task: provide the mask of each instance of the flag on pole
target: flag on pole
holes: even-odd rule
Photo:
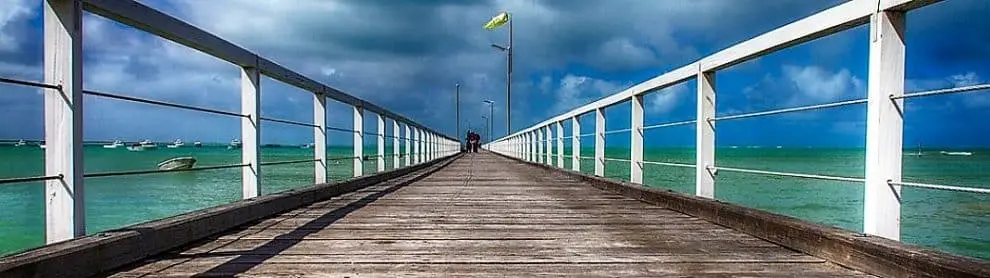
[[[506,12],[502,12],[492,18],[489,22],[484,25],[484,28],[489,30],[497,28],[503,25],[509,21],[509,14]]]

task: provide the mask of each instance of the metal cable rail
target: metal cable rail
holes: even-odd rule
[[[787,113],[804,111],[828,108],[838,107],[842,106],[867,103],[867,99],[858,99],[834,102],[813,105],[794,107],[790,108],[778,109],[756,112],[725,116],[718,116],[708,121],[715,121],[739,119],[771,115]]]
[[[587,133],[585,134],[580,134],[579,137],[582,137],[593,136],[596,134],[594,133]]]
[[[786,172],[772,171],[749,169],[717,166],[715,167],[710,167],[717,170],[721,170],[733,172],[747,173],[756,174],[777,176],[781,176],[801,178],[836,181],[855,182],[865,182],[864,178],[847,177],[824,175],[798,173]]]
[[[215,166],[197,167],[186,169],[162,170],[150,170],[128,171],[110,172],[94,173],[90,173],[84,174],[84,177],[89,178],[103,177],[124,176],[130,175],[153,174],[162,173],[185,172],[197,171],[212,170],[233,168],[237,168],[249,166],[251,164],[235,164],[231,165],[221,165]]]
[[[275,122],[292,125],[302,126],[309,127],[319,128],[319,126],[314,124],[300,122],[273,118],[264,117],[260,117],[260,120]]]
[[[696,120],[686,120],[688,121],[683,121],[666,123],[653,125],[645,126],[640,129],[642,130],[646,130],[656,128],[660,128],[676,126],[683,125],[692,124],[696,122]]]
[[[630,162],[632,161],[628,159],[612,158],[604,157],[603,160],[608,161],[615,161],[626,162]]]
[[[970,92],[990,89],[990,84],[980,84],[976,85],[951,88],[939,89],[918,92],[906,93],[901,96],[897,96],[891,95],[890,97],[892,100],[918,97],[922,97],[938,95],[946,94]]]
[[[21,80],[9,78],[0,77],[0,83],[5,83],[17,85],[35,87],[53,89],[61,91],[61,86],[42,83],[41,82]]]
[[[892,185],[896,185],[912,187],[932,189],[951,191],[957,191],[962,192],[975,193],[990,194],[990,189],[984,188],[980,188],[960,186],[944,185],[923,183],[913,182],[898,182],[888,181],[888,184]]]
[[[305,159],[303,160],[292,160],[284,161],[264,162],[260,162],[259,165],[266,166],[276,165],[293,164],[301,163],[314,162],[319,161],[319,159]]]
[[[356,133],[356,131],[354,130],[342,128],[332,127],[327,126],[329,127],[326,127],[327,130],[343,132],[350,133]]]
[[[246,115],[225,111],[179,104],[141,98],[136,97],[124,96],[88,90],[81,91],[85,94],[107,98],[115,99],[134,102],[177,108],[208,113],[230,116],[237,117],[246,117]]]
[[[619,133],[628,132],[632,131],[632,128],[625,128],[627,129],[622,129],[607,131],[604,132],[604,134],[609,135],[607,134],[612,134]]]
[[[23,183],[40,181],[44,181],[63,178],[63,175],[59,175],[51,176],[40,176],[28,177],[6,178],[0,179],[0,185],[19,183]]]
[[[648,164],[664,166],[680,167],[689,168],[694,168],[697,166],[693,164],[676,163],[668,162],[647,161],[643,161],[644,164]]]

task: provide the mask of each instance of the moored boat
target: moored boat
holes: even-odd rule
[[[166,160],[162,162],[157,165],[160,170],[176,170],[189,169],[193,167],[196,162],[196,159],[192,157],[177,157]]]
[[[184,146],[184,144],[181,139],[177,139],[171,144],[167,145],[167,148],[178,148]]]
[[[122,141],[118,140],[116,140],[111,143],[112,144],[104,145],[103,144],[103,148],[109,148],[107,149],[117,148],[125,145]]]

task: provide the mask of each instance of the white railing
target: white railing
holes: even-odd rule
[[[393,138],[393,168],[420,164],[455,154],[460,150],[457,140],[419,124],[398,114],[315,81],[187,23],[132,0],[44,0],[44,82],[0,78],[0,83],[43,88],[45,97],[45,176],[1,179],[0,184],[45,181],[46,243],[56,243],[85,235],[84,193],[85,178],[238,168],[242,168],[242,199],[250,199],[259,196],[262,166],[301,163],[314,163],[314,183],[327,183],[327,160],[353,160],[355,177],[364,175],[363,139],[366,134],[377,137],[376,171],[385,171],[385,137]],[[84,10],[192,48],[241,67],[241,112],[232,112],[86,90],[82,87],[82,18]],[[241,118],[241,164],[219,165],[167,171],[159,170],[95,173],[83,173],[83,94]],[[260,162],[259,132],[262,120],[313,128],[313,159],[266,162]],[[260,116],[260,79],[263,75],[304,90],[313,94],[313,124]],[[353,106],[353,129],[326,126],[326,98]],[[353,133],[354,154],[350,157],[327,157],[327,131]],[[377,114],[377,132],[363,132],[365,110]],[[392,123],[392,135],[386,135],[386,120]],[[400,142],[405,139],[405,155],[399,154]],[[406,157],[404,165],[400,163],[400,156]]]
[[[580,171],[581,150],[580,136],[595,136],[594,175],[604,176],[605,160],[626,161],[630,164],[630,182],[642,184],[644,164],[695,168],[696,196],[714,198],[717,170],[756,174],[865,183],[866,188],[864,203],[864,232],[896,240],[900,238],[900,186],[980,193],[990,193],[987,189],[901,181],[903,132],[903,99],[907,98],[985,90],[990,89],[990,84],[904,94],[905,43],[904,38],[906,12],[937,2],[929,0],[852,0],[799,20],[746,41],[617,93],[561,114],[490,143],[485,147],[502,154],[538,163],[554,164],[550,158],[553,141],[549,127],[557,126],[557,167],[563,168],[563,132],[560,127],[566,120],[571,122],[572,170]],[[868,98],[719,117],[715,116],[715,72],[757,57],[867,23],[871,30],[868,89]],[[722,121],[860,104],[867,105],[866,162],[865,178],[856,178],[735,168],[717,166],[715,159],[715,122]],[[673,122],[644,126],[643,96],[680,83],[692,78],[697,80],[697,111],[695,120]],[[696,165],[643,161],[643,130],[688,125],[696,125]],[[606,134],[631,131],[630,160],[606,158],[604,154]],[[631,121],[629,129],[606,131],[604,108],[631,101]],[[582,134],[578,117],[588,113],[595,113],[595,134]]]

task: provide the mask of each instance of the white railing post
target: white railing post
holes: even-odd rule
[[[425,161],[425,132],[421,129],[417,129],[417,154],[418,152],[417,159],[417,164],[424,163]]]
[[[46,180],[45,185],[46,243],[60,242],[85,235],[85,190],[83,172],[83,130],[82,29],[82,2],[73,0],[47,0],[44,4],[44,73],[45,83],[61,86],[61,90],[45,89],[45,176],[57,176],[61,175],[61,179]]]
[[[247,199],[257,197],[260,193],[260,174],[261,168],[259,164],[260,160],[259,132],[260,126],[260,74],[257,68],[243,67],[241,71],[241,108],[242,114],[247,116],[241,119],[242,163],[248,165],[243,168],[242,175],[242,198]]]
[[[405,157],[405,166],[409,166],[412,165],[412,146],[411,141],[412,135],[412,131],[408,123],[404,125],[405,135],[404,139],[405,147],[404,151]]]
[[[534,163],[539,163],[538,159],[539,155],[538,150],[538,143],[537,145],[538,139],[537,132],[534,130],[529,133],[530,141],[530,154],[531,152],[530,158],[531,156],[530,161]]]
[[[315,163],[314,164],[314,180],[316,184],[327,183],[327,141],[326,108],[326,98],[325,93],[321,92],[313,95],[313,115],[314,125],[313,130],[314,134],[313,145]]]
[[[561,121],[557,121],[556,124],[556,136],[557,142],[556,140],[557,150],[557,168],[564,168],[564,152],[563,125]]]
[[[393,119],[393,123],[392,127],[393,131],[392,139],[393,151],[392,149],[393,161],[393,169],[397,169],[401,167],[400,160],[400,154],[399,149],[401,148],[399,139],[401,134],[400,129],[399,122]]]
[[[545,157],[545,164],[553,166],[552,156],[553,154],[553,146],[552,144],[553,140],[553,136],[551,131],[551,127],[552,126],[548,125],[543,128],[543,130],[545,133],[545,143],[546,148]]]
[[[715,92],[714,88],[715,78],[715,72],[703,72],[699,63],[699,69],[697,75],[697,80],[696,137],[696,195],[701,197],[710,198],[714,198],[715,192],[714,186],[716,169],[715,168],[715,123],[714,119],[715,113]]]
[[[891,96],[902,96],[904,91],[905,61],[905,16],[903,12],[881,11],[872,15],[870,25],[871,33],[869,65],[865,170],[864,233],[880,236],[899,241],[900,229],[900,187],[889,182],[901,182],[902,169],[903,121],[903,99],[892,100]]]
[[[377,148],[377,172],[383,172],[385,169],[385,119],[381,114],[377,114],[377,140],[376,144]]]
[[[536,163],[544,164],[543,163],[543,157],[544,159],[543,152],[543,128],[542,127],[536,129]]]
[[[363,127],[363,108],[355,106],[353,108],[353,128],[354,132],[353,139],[353,155],[354,159],[353,170],[353,176],[358,177],[363,175],[363,134],[364,136]]]
[[[413,133],[413,145],[412,152],[413,150],[412,156],[413,164],[418,164],[421,162],[420,157],[420,153],[421,153],[419,141],[420,141],[420,132],[417,127],[416,129],[415,126],[412,131]]]
[[[600,107],[595,109],[596,124],[595,141],[595,153],[594,157],[595,163],[595,176],[604,176],[605,162],[605,124],[604,109]]]
[[[571,168],[573,171],[580,172],[580,162],[581,146],[580,142],[581,138],[580,136],[581,128],[580,123],[578,120],[578,116],[574,116],[571,120],[572,124],[572,139],[571,137],[572,145],[572,156],[571,158],[572,162],[572,166]]]
[[[644,118],[643,95],[639,94],[634,94],[631,98],[631,114],[630,135],[631,139],[630,150],[630,182],[639,184],[643,184],[643,173],[644,139],[643,132]]]

